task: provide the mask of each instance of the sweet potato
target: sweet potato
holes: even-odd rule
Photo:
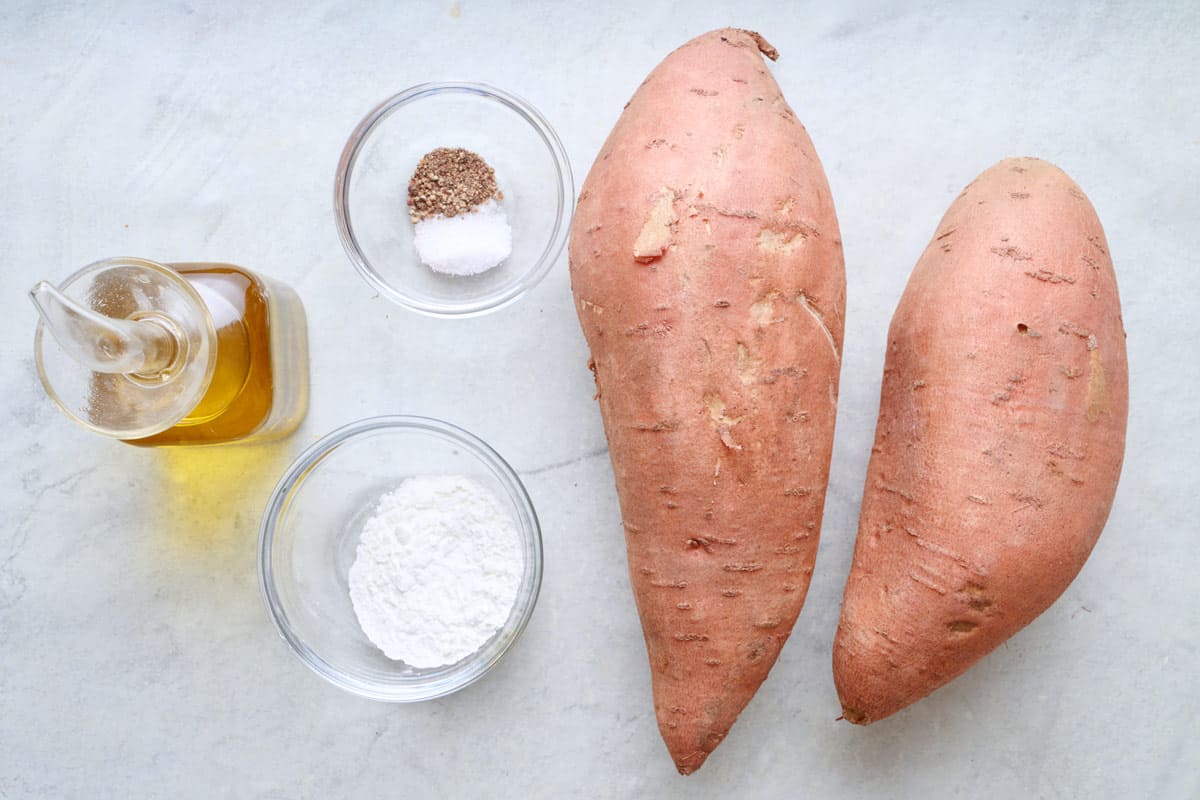
[[[661,733],[681,774],[696,770],[722,739],[768,673],[796,620],[809,585],[821,522],[834,427],[843,327],[845,280],[839,232],[827,182],[809,138],[766,68],[761,53],[774,59],[776,51],[756,33],[725,28],[700,36],[669,55],[642,84],[613,129],[585,182],[572,227],[569,250],[572,287],[587,342],[619,496],[631,578],[650,660],[655,708]]]
[[[891,323],[874,447],[869,463],[857,539],[833,655],[835,681],[846,720],[863,725],[887,717],[956,677],[1043,612],[1077,575],[1105,525],[1122,464],[1127,410],[1127,364],[1117,285],[1103,230],[1091,204],[1074,182],[1053,165],[1036,159],[1009,159],[989,168],[954,201],[916,265]]]

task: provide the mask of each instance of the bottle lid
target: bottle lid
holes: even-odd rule
[[[94,262],[67,278],[56,290],[43,283],[31,295],[42,314],[35,336],[35,360],[45,390],[71,419],[96,432],[121,439],[141,439],[173,427],[199,404],[213,378],[217,353],[217,339],[212,317],[200,296],[187,280],[170,268],[146,259],[123,257]]]

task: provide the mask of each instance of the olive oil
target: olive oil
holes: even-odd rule
[[[301,300],[289,287],[234,265],[218,263],[163,264],[135,257],[119,257],[94,262],[77,271],[57,287],[41,280],[29,293],[41,316],[34,338],[35,363],[46,392],[69,418],[92,431],[138,445],[197,445],[281,438],[296,429],[306,412],[308,399],[307,325]]]
[[[196,407],[173,427],[152,436],[124,441],[139,445],[201,444],[278,438],[296,429],[307,408],[307,352],[304,311],[297,296],[288,288],[230,264],[175,264],[171,266],[191,284],[209,309],[217,335],[217,354],[211,383]]]

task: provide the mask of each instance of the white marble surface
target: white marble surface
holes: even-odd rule
[[[217,797],[1158,797],[1200,797],[1200,613],[1196,323],[1200,284],[1194,243],[1200,212],[1200,8],[1193,3],[1011,3],[855,4],[708,3],[482,4],[8,2],[0,6],[0,252],[5,290],[0,296],[0,498],[0,798]],[[367,108],[406,85],[433,79],[486,80],[531,99],[559,129],[580,180],[632,89],[665,53],[692,35],[729,23],[760,29],[783,53],[773,71],[821,152],[840,213],[847,263],[849,302],[840,414],[823,540],[807,606],[775,670],[714,757],[692,778],[676,776],[654,725],[644,652],[626,575],[616,501],[582,341],[570,303],[565,260],[520,304],[479,320],[439,321],[408,314],[373,295],[351,270],[335,234],[330,204],[334,167],[345,137]],[[865,730],[839,722],[829,657],[875,417],[886,324],[911,267],[956,191],[997,158],[1033,154],[1058,162],[1086,189],[1105,223],[1123,294],[1133,389],[1126,465],[1108,527],[1084,572],[1049,612],[962,678],[902,714]],[[291,457],[326,431],[362,416],[401,412],[441,416],[483,435],[521,471],[543,520],[547,569],[540,603],[525,637],[495,673],[456,696],[417,706],[386,706],[345,695],[306,670],[273,632],[254,575],[257,526],[267,494]],[[167,260],[232,260],[289,281],[307,302],[312,334],[312,410],[298,435],[271,447],[147,452],[89,435],[62,418],[40,390],[30,354],[35,315],[23,292],[39,277],[59,279],[88,261],[121,253]]]

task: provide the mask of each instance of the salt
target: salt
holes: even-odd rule
[[[435,271],[447,274],[461,276],[475,275],[493,268],[505,261],[511,253],[512,241],[511,231],[504,208],[493,199],[466,213],[449,217],[439,215],[425,218],[414,224],[414,246],[421,261]]]

